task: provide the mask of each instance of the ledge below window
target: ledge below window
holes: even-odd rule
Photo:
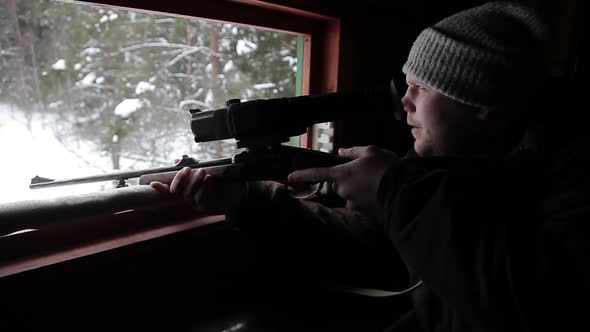
[[[139,186],[111,190],[93,194],[39,201],[29,201],[0,205],[0,277],[17,273],[117,248],[131,244],[207,225],[225,220],[224,215],[210,216],[198,216],[187,205],[171,197],[162,195],[149,186]]]

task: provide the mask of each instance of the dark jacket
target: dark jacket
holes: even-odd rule
[[[590,294],[588,283],[590,279],[590,247],[585,239],[590,229],[590,202],[583,162],[548,162],[534,154],[522,151],[507,158],[409,158],[387,172],[379,189],[380,219],[369,219],[344,209],[334,209],[293,199],[285,187],[275,184],[251,184],[249,204],[230,216],[239,228],[262,241],[277,239],[276,246],[287,245],[297,247],[297,257],[312,256],[320,252],[327,257],[340,257],[366,265],[365,271],[373,276],[388,275],[377,272],[395,265],[396,272],[405,265],[414,281],[422,280],[423,284],[412,293],[415,322],[423,331],[520,331],[553,329],[560,330],[584,320],[590,312],[586,296]],[[375,276],[370,282],[384,282]],[[286,238],[296,242],[287,244]],[[399,279],[394,285],[404,284]]]

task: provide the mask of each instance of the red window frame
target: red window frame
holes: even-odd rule
[[[201,0],[188,2],[180,0],[146,0],[142,1],[132,0],[84,0],[83,2],[118,7],[123,9],[142,10],[152,12],[173,14],[209,20],[220,21],[301,34],[305,35],[304,42],[303,77],[302,95],[335,92],[337,88],[340,29],[340,19],[332,16],[266,1],[254,0]],[[309,130],[307,135],[302,135],[301,146],[312,147],[312,142],[307,138],[312,136]]]
[[[147,202],[145,207],[127,211],[98,215],[86,215],[75,220],[70,219],[51,223],[51,227],[46,227],[38,231],[0,238],[0,247],[5,255],[0,255],[0,277],[53,264],[178,232],[203,226],[224,220],[224,216],[195,216],[192,212],[180,206],[154,207],[152,202]],[[188,2],[181,0],[142,0],[88,0],[79,2],[129,9],[171,14],[246,25],[300,34],[304,35],[303,84],[302,91],[303,95],[321,93],[336,92],[337,88],[340,28],[340,19],[317,12],[258,0],[200,0]],[[166,214],[159,212],[177,209],[173,217],[165,218]],[[311,142],[304,137],[301,142],[303,146],[311,147]],[[169,219],[166,222],[157,219]]]

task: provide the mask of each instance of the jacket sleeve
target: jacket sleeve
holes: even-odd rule
[[[275,182],[249,182],[245,201],[240,208],[227,215],[229,221],[256,243],[263,253],[274,256],[276,261],[284,262],[294,269],[299,269],[314,278],[319,277],[342,281],[350,286],[395,289],[407,284],[407,272],[392,244],[383,232],[382,226],[358,213],[344,208],[330,208],[318,203],[298,199],[292,196],[287,187]]]
[[[438,301],[452,312],[446,315],[461,317],[463,322],[477,329],[511,327],[521,315],[514,282],[514,265],[532,248],[521,235],[528,222],[522,211],[526,210],[528,197],[521,188],[527,187],[525,178],[505,162],[485,159],[433,158],[405,159],[399,166],[389,171],[383,179],[380,189],[380,201],[386,232],[415,277],[421,279]]]

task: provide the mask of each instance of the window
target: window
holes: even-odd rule
[[[230,156],[236,151],[233,140],[195,144],[189,126],[188,110],[192,108],[211,109],[222,107],[226,99],[237,98],[244,100],[290,96],[302,93],[304,35],[207,20],[87,4],[80,2],[9,0],[1,4],[0,26],[2,30],[0,60],[0,153],[5,161],[0,168],[1,174],[10,174],[0,197],[0,203],[75,194],[114,187],[115,183],[100,183],[33,190],[28,189],[29,180],[36,175],[57,179],[93,175],[116,170],[133,170],[170,164],[184,154],[203,160]]]
[[[132,194],[132,190],[111,190],[95,196],[71,197],[81,192],[98,190],[94,184],[62,187],[28,191],[29,178],[35,174],[62,179],[97,174],[88,170],[109,171],[114,161],[87,147],[129,142],[132,136],[123,137],[112,129],[128,125],[140,115],[165,118],[162,123],[153,123],[157,129],[176,120],[187,128],[176,143],[166,142],[171,148],[159,150],[170,154],[157,159],[151,154],[132,153],[122,148],[119,153],[119,168],[150,166],[150,158],[167,164],[175,157],[174,149],[196,149],[188,125],[186,109],[202,105],[216,108],[224,97],[207,99],[206,78],[194,77],[204,90],[190,99],[181,94],[175,99],[163,99],[160,88],[166,67],[154,60],[166,54],[165,65],[178,58],[170,67],[185,65],[204,54],[188,52],[190,47],[161,47],[138,40],[134,43],[113,29],[125,15],[136,20],[150,20],[186,36],[189,18],[203,18],[193,25],[232,32],[237,28],[240,36],[258,36],[256,40],[243,38],[241,56],[254,56],[263,49],[260,39],[280,33],[285,46],[274,50],[296,50],[296,56],[279,52],[271,59],[265,58],[265,68],[280,62],[289,81],[275,81],[273,76],[242,77],[252,86],[231,92],[252,98],[336,92],[339,44],[339,20],[325,15],[255,0],[201,0],[188,7],[184,1],[132,1],[128,0],[44,1],[8,0],[0,3],[0,150],[3,162],[0,170],[4,173],[3,190],[0,196],[0,218],[3,222],[0,232],[0,247],[5,254],[0,259],[0,277],[94,253],[197,227],[221,220],[222,216],[195,216],[194,211],[169,201]],[[95,42],[80,46],[69,41],[57,42],[55,36],[63,34],[74,39],[91,34],[84,29],[97,30],[96,23],[103,33],[111,34],[120,47],[105,53]],[[82,126],[101,121],[108,108],[112,121],[95,130],[91,135],[108,134],[94,146],[89,143],[76,143],[65,130],[82,131]],[[117,91],[105,91],[105,84],[127,77],[123,90],[129,93],[100,110],[106,96],[116,95]],[[71,145],[63,151],[40,148],[32,142],[32,130],[37,130],[41,144],[63,145],[58,138]],[[121,63],[128,61],[136,66],[126,70],[111,61],[107,71],[93,60],[102,56],[108,62],[118,55]],[[63,195],[69,198],[33,203],[1,204],[9,201],[27,200]],[[308,134],[301,136],[300,146],[318,147],[309,137],[313,130],[308,130]],[[94,17],[93,24],[70,26],[81,18]],[[152,37],[149,43],[171,43],[172,37]],[[79,113],[57,111],[67,102],[71,103]],[[103,158],[104,169],[89,166],[93,158]],[[171,21],[184,22],[185,31],[172,29]],[[148,71],[137,69],[146,62],[159,65]],[[148,24],[135,33],[141,36],[150,35]],[[52,25],[57,28],[39,31],[26,28]],[[151,129],[144,129],[144,140],[153,140]],[[67,15],[66,9],[73,6],[85,9]],[[177,79],[193,80],[186,76],[197,74],[185,71]],[[241,63],[234,61],[234,73],[241,73]],[[177,88],[191,89],[194,95],[199,90],[187,84]],[[220,82],[230,74],[223,73],[213,78]],[[43,9],[54,15],[42,20]],[[48,96],[40,101],[28,97],[36,95]],[[51,167],[65,162],[70,168]],[[71,100],[53,98],[61,95],[70,96]],[[228,58],[217,67],[225,69]],[[240,39],[231,37],[236,48]],[[85,94],[91,95],[88,102],[81,97]],[[219,38],[219,48],[227,43]],[[203,40],[208,40],[210,34],[203,34]],[[82,71],[84,65],[93,70]],[[110,182],[99,186],[112,187]],[[58,48],[46,48],[54,43]],[[174,100],[168,105],[162,100]],[[135,155],[136,161],[129,161]]]

